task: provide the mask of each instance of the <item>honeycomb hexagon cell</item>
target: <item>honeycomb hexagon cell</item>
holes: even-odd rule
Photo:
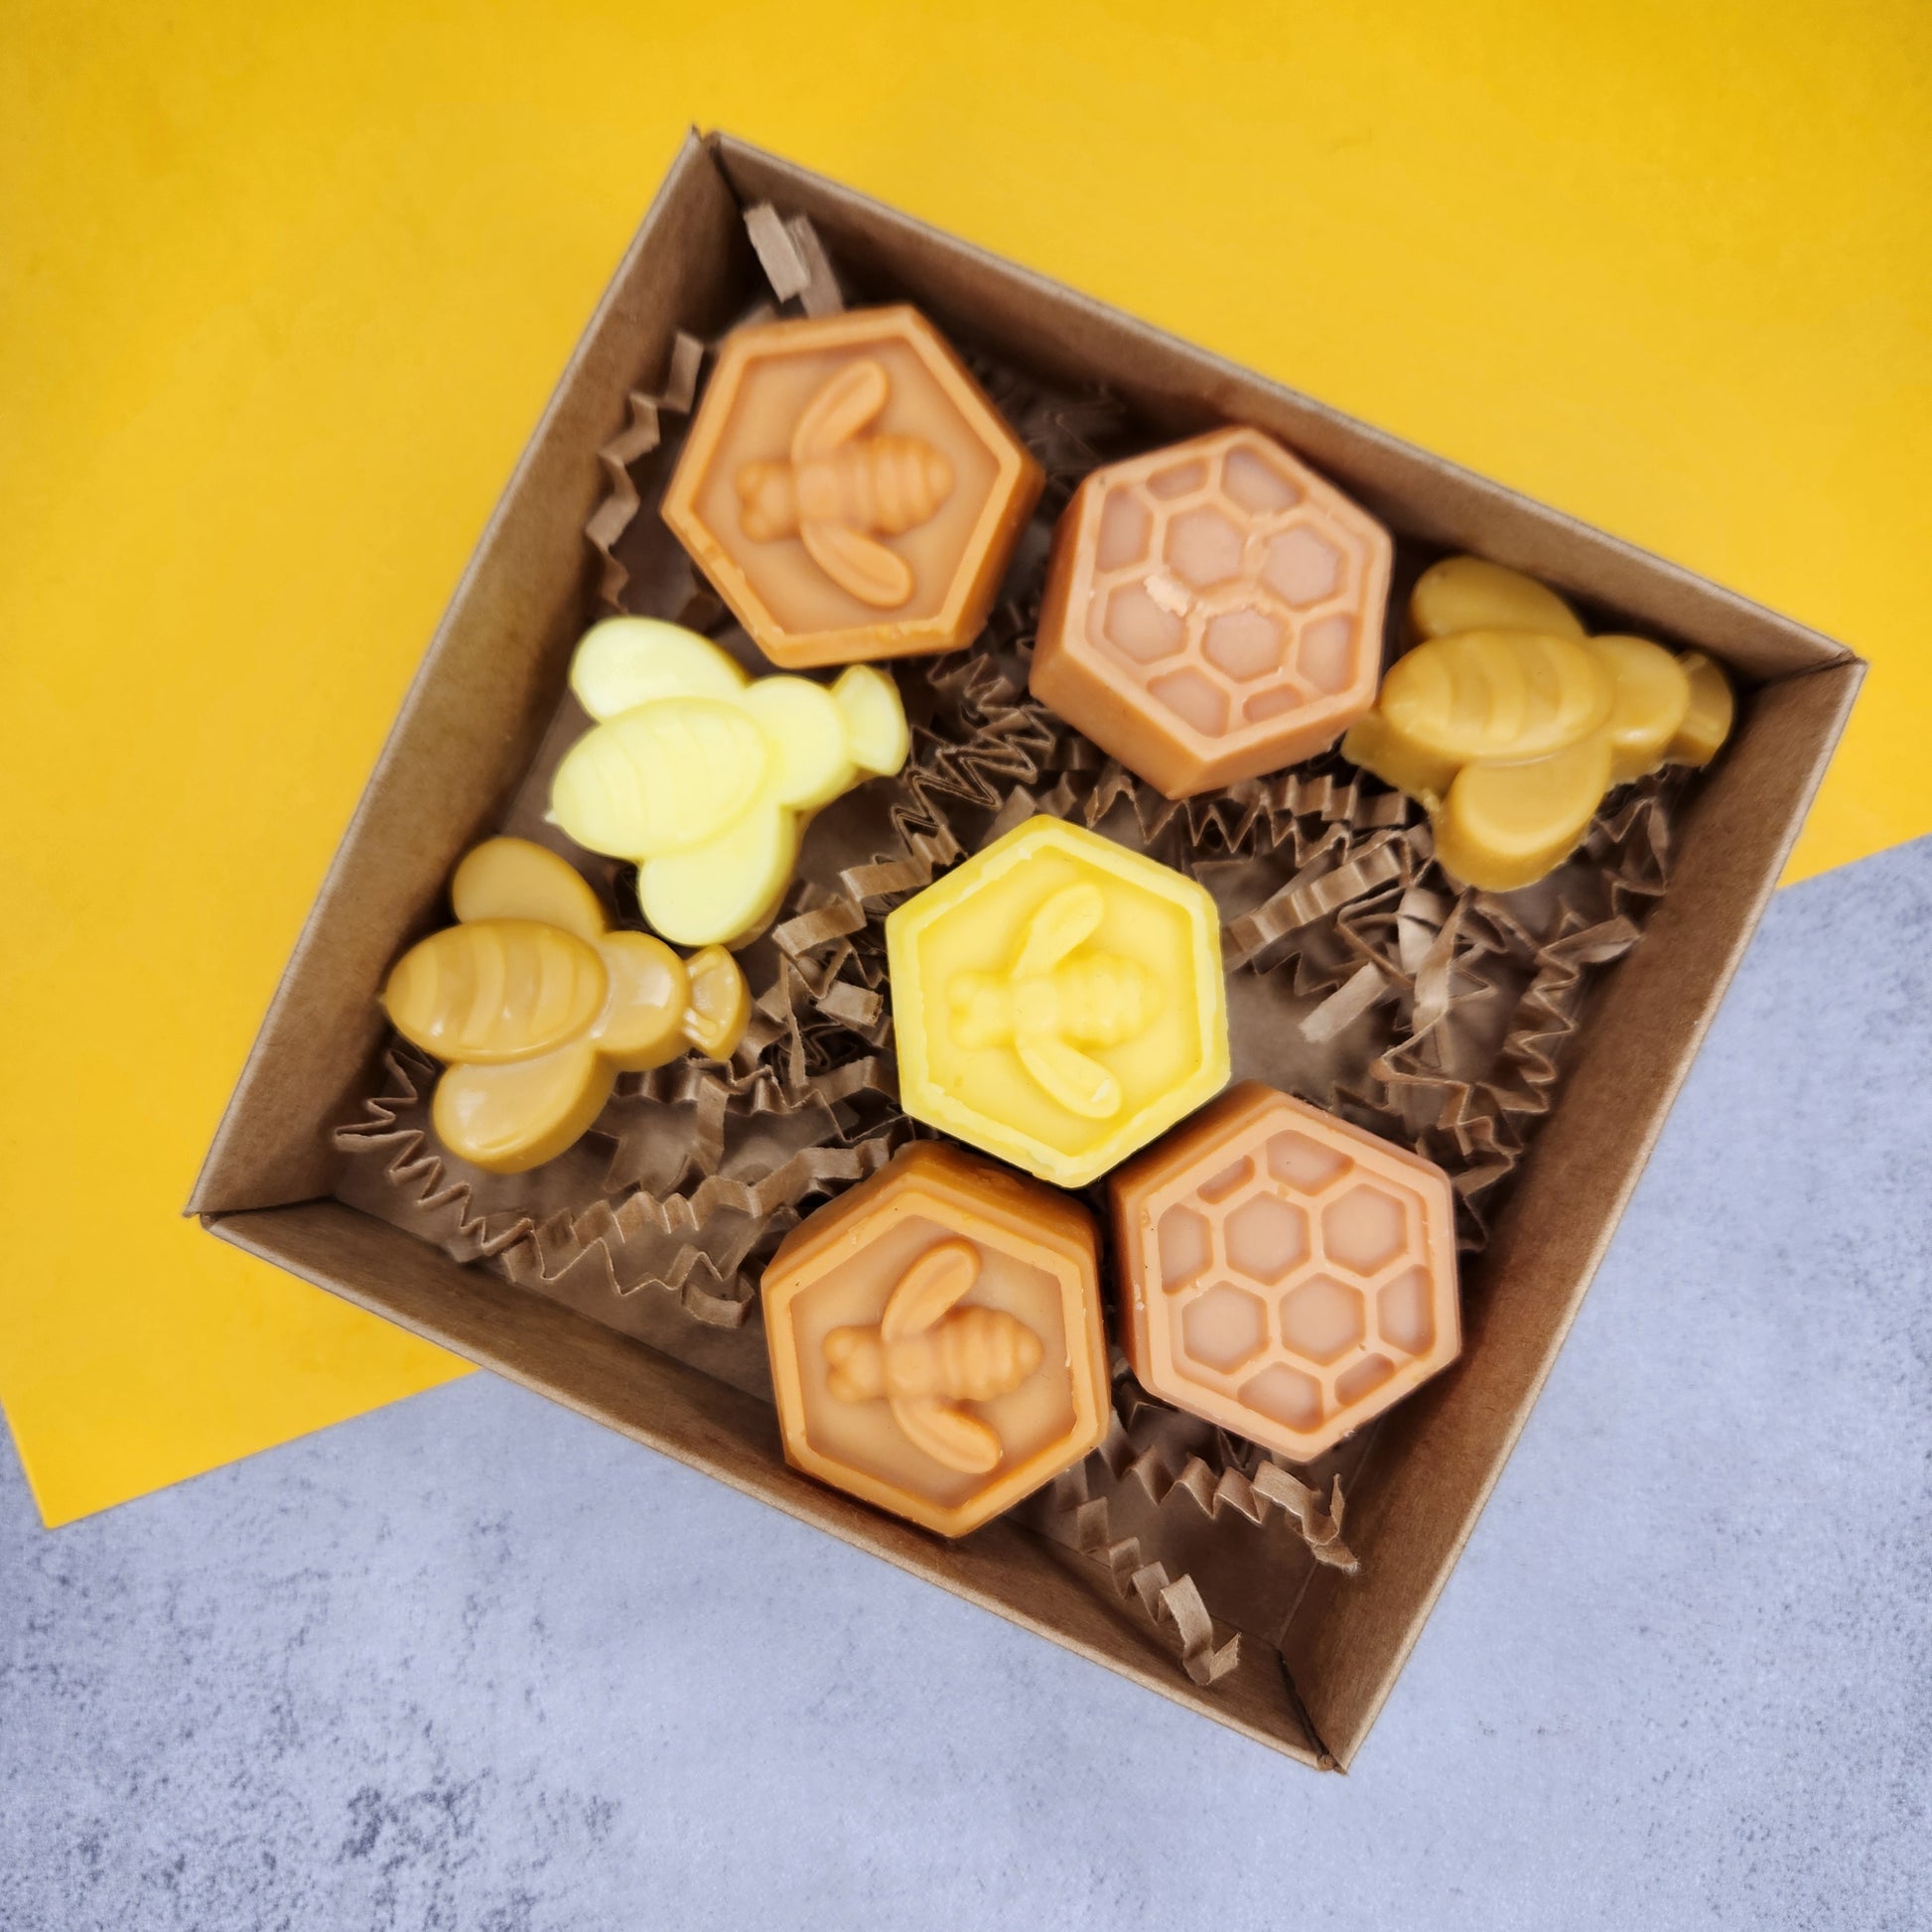
[[[1276,1090],[1252,1081],[1236,1087],[1113,1175],[1110,1182],[1123,1312],[1122,1345],[1137,1376],[1152,1394],[1299,1461],[1311,1460],[1452,1361],[1460,1348],[1451,1189],[1447,1175],[1431,1163]],[[1262,1340],[1250,1346],[1251,1305],[1258,1311]]]
[[[1087,829],[1041,814],[1028,820],[890,913],[886,933],[901,1105],[909,1115],[1063,1187],[1085,1186],[1221,1089],[1230,1067],[1216,904],[1199,883]],[[1170,1256],[1188,1252],[1184,1218],[1168,1235]]]
[[[1330,747],[1374,702],[1391,566],[1390,537],[1366,513],[1277,444],[1256,430],[1236,427],[1096,471],[1084,481],[1058,525],[1032,672],[1032,692],[1164,794],[1175,799],[1280,768]]]
[[[887,1167],[810,1217],[785,1239],[764,1272],[761,1295],[781,1436],[788,1461],[806,1473],[949,1537],[965,1534],[1076,1462],[1104,1440],[1110,1414],[1097,1275],[1098,1231],[1088,1210],[1068,1197],[953,1148],[927,1142],[903,1149]],[[1231,1349],[1230,1330],[1211,1332],[1203,1346]]]
[[[901,306],[745,327],[727,338],[662,504],[664,519],[761,649],[779,665],[796,668],[955,648],[977,636],[1042,485],[1043,475],[947,343],[917,311]]]
[[[1237,1369],[1260,1354],[1270,1338],[1265,1305],[1251,1292],[1220,1283],[1188,1301],[1182,1314],[1184,1344],[1183,1363],[1225,1373]]]

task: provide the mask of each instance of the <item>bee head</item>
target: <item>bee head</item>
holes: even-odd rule
[[[883,1362],[877,1331],[851,1326],[836,1328],[826,1335],[822,1346],[828,1366],[827,1391],[836,1401],[859,1402],[877,1398],[884,1390]]]
[[[793,478],[788,464],[753,462],[740,467],[734,482],[740,500],[740,522],[747,538],[761,543],[794,533],[798,527]]]
[[[950,986],[948,994],[954,1038],[968,1050],[999,1043],[1011,1034],[1011,999],[1007,988],[988,975],[969,972],[960,975]]]

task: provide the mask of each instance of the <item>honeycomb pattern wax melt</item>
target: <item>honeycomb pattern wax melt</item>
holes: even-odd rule
[[[1097,1276],[1098,1230],[1079,1203],[953,1148],[919,1142],[787,1235],[764,1273],[761,1296],[782,1439],[788,1460],[809,1474],[949,1537],[963,1535],[1075,1463],[1103,1441],[1110,1413]]]
[[[1063,1187],[1083,1186],[1217,1092],[1229,1076],[1229,1052],[1217,910],[1204,887],[1086,829],[1043,815],[1029,820],[892,912],[886,922],[901,1105],[908,1114]]]
[[[1343,494],[1259,431],[1235,427],[1096,471],[1084,482],[1058,524],[1031,679],[1033,694],[1171,799],[1276,770],[1327,749],[1372,702],[1379,670],[1393,549],[1387,532]]]
[[[1115,1175],[1110,1184],[1123,1303],[1123,1345],[1136,1375],[1152,1394],[1299,1461],[1312,1459],[1452,1361],[1460,1348],[1451,1183],[1435,1165],[1274,1089],[1246,1082]]]
[[[759,647],[778,665],[793,669],[956,648],[976,637],[1043,483],[1042,472],[933,326],[908,306],[744,327],[725,342],[664,499],[665,520]]]

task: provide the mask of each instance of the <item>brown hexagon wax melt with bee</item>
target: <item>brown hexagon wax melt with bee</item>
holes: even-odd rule
[[[1097,1449],[1110,1418],[1097,1278],[1098,1234],[1092,1217],[1076,1200],[955,1149],[922,1141],[902,1150],[885,1169],[809,1218],[784,1240],[764,1273],[761,1292],[776,1403],[786,1458],[811,1475],[949,1537],[966,1534]]]
[[[759,647],[783,668],[800,668],[953,649],[977,636],[1042,484],[1042,474],[943,338],[915,309],[901,306],[742,328],[725,342],[662,506],[665,520]]]
[[[1392,539],[1373,518],[1267,436],[1250,428],[1230,428],[1096,471],[1081,485],[1058,524],[1031,678],[1032,693],[1169,798],[1182,798],[1282,768],[1330,747],[1374,700],[1392,562]]]

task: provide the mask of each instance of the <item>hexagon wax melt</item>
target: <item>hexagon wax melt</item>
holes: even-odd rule
[[[1169,798],[1179,798],[1282,768],[1328,748],[1374,701],[1393,550],[1388,533],[1337,489],[1256,429],[1232,428],[1096,471],[1081,484],[1058,525],[1031,678],[1032,693]]]
[[[788,1234],[764,1273],[761,1294],[781,1433],[787,1460],[811,1475],[944,1535],[963,1535],[1070,1466],[1103,1442],[1110,1413],[1097,1276],[1098,1232],[1081,1204],[954,1148],[919,1142]]]
[[[945,341],[922,315],[903,305],[751,326],[733,333],[721,350],[663,503],[663,517],[759,647],[778,665],[792,669],[955,648],[977,636],[1043,483],[1042,473]]]
[[[1299,1461],[1310,1461],[1452,1361],[1460,1346],[1451,1187],[1437,1166],[1270,1087],[1249,1081],[1113,1176],[1110,1186],[1123,1305],[1123,1345],[1137,1377],[1152,1394]]]
[[[1229,1075],[1229,1054],[1217,909],[1204,888],[1173,870],[1063,820],[1038,815],[1018,827],[889,914],[886,924],[901,1104],[908,1114],[1063,1187],[1084,1186],[1220,1090]]]

